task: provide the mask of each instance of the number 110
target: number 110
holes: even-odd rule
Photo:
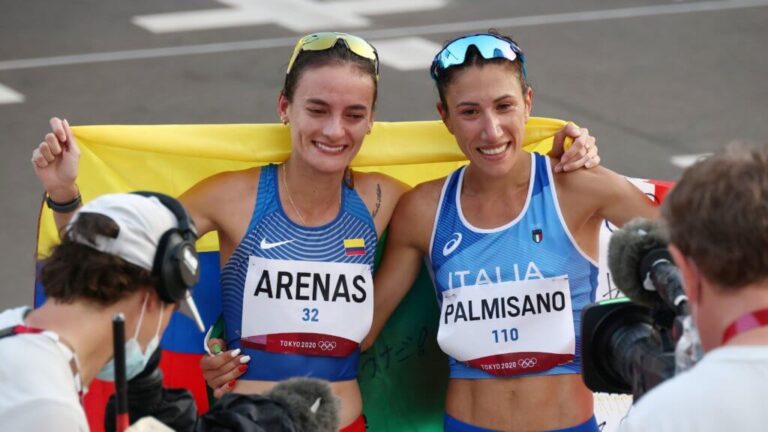
[[[511,329],[492,330],[492,334],[496,343],[514,341],[518,340],[518,330],[515,328],[509,328]]]

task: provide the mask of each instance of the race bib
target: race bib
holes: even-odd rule
[[[269,259],[250,256],[243,294],[242,335],[241,342],[243,346],[274,352],[329,356],[346,356],[354,351],[370,329],[373,315],[372,280],[370,266],[365,264],[339,263]]]
[[[573,360],[575,352],[575,336],[570,291],[567,275],[553,278],[519,281],[494,284],[466,286],[444,291],[438,336],[438,342],[443,351],[457,360],[494,375],[506,376],[544,371]]]

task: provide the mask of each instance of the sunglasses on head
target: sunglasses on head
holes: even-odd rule
[[[350,34],[333,32],[322,32],[310,34],[301,38],[297,43],[288,64],[286,75],[290,72],[300,52],[305,51],[322,51],[332,48],[340,39],[345,44],[350,51],[357,55],[373,62],[377,79],[379,74],[379,63],[377,51],[372,45],[362,38]]]
[[[522,51],[515,42],[497,35],[487,33],[464,36],[456,39],[447,44],[434,58],[430,70],[430,74],[434,80],[438,80],[438,74],[451,67],[464,64],[467,55],[467,51],[470,46],[476,47],[481,56],[486,60],[503,58],[513,62],[519,59],[524,80],[526,78],[525,57]]]

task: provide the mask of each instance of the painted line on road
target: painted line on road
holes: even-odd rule
[[[408,37],[395,39],[375,40],[371,41],[378,51],[381,63],[398,70],[420,70],[425,71],[429,68],[432,58],[436,52],[440,50],[441,45],[424,38],[418,37]]]
[[[218,0],[229,8],[222,8],[136,16],[132,19],[133,23],[153,33],[166,33],[271,24],[275,24],[299,33],[315,30],[333,28],[366,27],[371,25],[370,20],[362,15],[390,14],[403,13],[443,8],[446,0],[389,0],[325,1],[320,3],[316,0]]]
[[[544,15],[454,23],[361,31],[355,33],[368,39],[431,35],[447,33],[454,34],[471,31],[483,31],[489,28],[511,28],[529,26],[644,17],[688,13],[729,10],[768,6],[768,0],[725,0],[616,9]],[[191,45],[163,48],[145,49],[26,59],[0,61],[0,71],[56,66],[180,56],[282,47],[292,47],[295,43],[296,37],[285,37],[234,42]]]
[[[670,162],[674,165],[681,168],[686,168],[692,165],[698,161],[711,155],[711,153],[701,153],[699,154],[678,155],[670,157]]]
[[[25,97],[20,93],[0,83],[0,104],[4,104],[21,103],[25,101]]]

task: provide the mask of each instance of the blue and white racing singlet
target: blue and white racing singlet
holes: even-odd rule
[[[253,359],[243,379],[276,381],[298,376],[307,376],[337,381],[356,378],[359,353],[359,344],[369,331],[372,322],[373,304],[372,271],[377,239],[374,223],[365,205],[354,189],[342,186],[341,210],[333,221],[321,227],[306,227],[295,224],[286,215],[279,201],[277,165],[262,167],[254,212],[246,234],[222,270],[221,279],[222,299],[228,347],[239,348]]]
[[[559,207],[548,157],[532,154],[531,177],[526,203],[518,217],[501,227],[490,229],[473,227],[462,214],[460,198],[465,168],[461,168],[447,177],[441,196],[430,246],[428,264],[441,310],[438,344],[450,357],[450,377],[455,378],[475,379],[504,376],[567,374],[580,373],[580,313],[585,306],[594,301],[598,272],[598,264],[581,251],[568,230]]]

